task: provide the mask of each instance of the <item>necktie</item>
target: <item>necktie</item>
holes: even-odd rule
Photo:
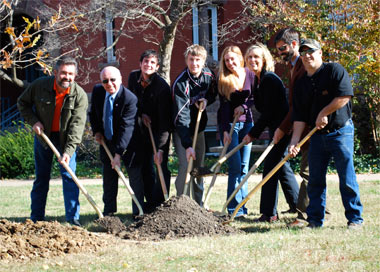
[[[112,138],[113,132],[112,123],[113,101],[113,97],[110,95],[108,95],[105,107],[104,127],[105,137],[109,140],[113,139]]]

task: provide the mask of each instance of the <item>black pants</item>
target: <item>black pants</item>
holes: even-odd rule
[[[278,190],[278,181],[280,181],[286,200],[289,205],[290,209],[296,210],[297,203],[299,191],[299,187],[289,163],[288,161],[263,185],[262,190],[260,204],[260,213],[264,214],[268,216],[272,216],[277,214]],[[280,142],[275,145],[265,159],[264,164],[263,177],[265,177],[285,156],[290,137],[286,135],[282,138]]]
[[[104,215],[117,212],[117,205],[118,183],[118,179],[119,177],[115,169],[112,169],[111,162],[107,154],[102,146],[100,146],[100,158],[103,164],[103,193],[104,211]],[[136,196],[141,205],[143,204],[144,196],[144,188],[142,180],[142,176],[141,172],[142,168],[141,164],[134,164],[133,166],[129,166],[128,162],[122,157],[123,162],[126,167],[129,178],[130,185]],[[114,147],[110,141],[106,141],[106,145],[110,150],[113,157],[115,153]],[[140,214],[136,205],[132,199],[132,210],[134,215]]]
[[[149,212],[159,205],[165,200],[160,181],[158,173],[155,169],[154,163],[153,156],[154,155],[151,141],[149,135],[145,135],[143,143],[144,154],[142,168],[142,178],[144,186],[144,194],[146,201],[144,204],[144,208],[145,212]],[[170,185],[170,176],[171,174],[168,168],[168,157],[170,141],[170,137],[169,135],[167,142],[163,148],[163,160],[161,166],[167,190],[169,195]]]

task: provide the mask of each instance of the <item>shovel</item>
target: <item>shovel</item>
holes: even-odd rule
[[[194,151],[196,147],[197,138],[199,127],[200,122],[203,110],[204,110],[203,105],[203,101],[201,101],[199,105],[199,108],[196,123],[196,124],[193,138],[192,147]],[[190,157],[187,168],[185,183],[184,188],[184,192],[182,193],[186,194],[187,193],[190,180],[190,173],[193,167],[193,159],[194,158]]]
[[[157,168],[159,175],[160,182],[164,196],[165,202],[169,198],[167,189],[164,178],[162,169],[160,164],[156,163]],[[150,125],[149,122],[147,126],[152,144],[152,148],[153,148],[154,155],[156,155],[157,151],[155,143],[153,136],[152,130]]]
[[[251,175],[261,163],[265,158],[269,152],[270,152],[274,145],[273,140],[264,151],[255,163],[250,169],[249,171],[243,179],[238,186],[233,192],[225,203],[223,207],[221,212],[222,214],[226,214],[226,210],[228,205],[233,198],[242,187]]]
[[[245,145],[248,144],[243,141],[244,142],[242,142],[231,150],[225,155],[219,159],[218,160],[211,168],[203,167],[196,168],[191,171],[191,175],[194,177],[200,177],[212,174],[219,171],[215,171],[216,167],[220,166],[222,164],[235,153]]]
[[[232,215],[231,216],[230,220],[223,222],[225,224],[232,222],[237,213],[242,206],[247,203],[254,193],[264,185],[285,163],[291,156],[289,153],[285,158],[284,158],[266,175],[261,182],[256,185],[249,193],[245,199],[239,203],[239,204],[235,209]],[[297,145],[296,148],[300,148],[317,130],[316,126],[315,128],[308,133]]]
[[[118,174],[122,181],[126,187],[128,192],[131,196],[133,200],[138,208],[139,212],[139,215],[142,216],[143,214],[143,210],[132,189],[129,184],[124,175],[118,166],[115,166],[115,170]],[[103,139],[102,139],[101,143],[106,152],[108,156],[111,161],[113,160],[113,157],[110,151],[106,145]]]
[[[104,218],[103,214],[102,213],[91,196],[83,186],[72,170],[67,163],[63,162],[62,161],[62,165],[67,171],[71,176],[74,181],[80,190],[82,192],[93,207],[97,213],[100,219]],[[49,146],[52,150],[58,159],[62,156],[60,154],[59,152],[44,132],[41,132],[41,136]]]
[[[218,165],[215,169],[212,179],[206,194],[203,203],[203,205],[207,211],[209,209],[207,205],[207,203],[211,194],[212,189],[215,183],[217,177],[217,173],[219,173],[221,165]],[[235,116],[229,132],[229,136],[231,139],[234,129],[234,128],[239,117],[240,116]],[[229,144],[225,144],[222,150],[219,158],[223,158],[226,153]]]

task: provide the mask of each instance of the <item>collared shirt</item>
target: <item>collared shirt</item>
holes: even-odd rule
[[[297,81],[294,88],[293,103],[293,120],[296,121],[306,122],[310,127],[314,127],[316,119],[320,111],[332,101],[335,97],[349,96],[353,96],[353,90],[349,76],[346,70],[339,63],[323,63],[319,69],[310,77],[306,74]],[[331,129],[343,126],[348,119],[351,118],[352,110],[352,104],[351,101],[328,116],[328,124],[325,129]]]
[[[55,101],[55,108],[53,120],[52,125],[52,132],[59,132],[60,128],[60,121],[61,111],[65,96],[69,94],[70,92],[70,87],[66,89],[62,92],[58,92],[58,86],[57,88],[56,78],[54,81],[54,86],[53,88],[56,94]]]
[[[294,67],[298,60],[300,56],[297,56],[295,60],[293,61],[291,61],[291,66]]]

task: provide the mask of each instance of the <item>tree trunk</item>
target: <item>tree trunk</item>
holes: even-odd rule
[[[164,33],[162,41],[160,43],[159,50],[159,54],[161,57],[161,62],[159,70],[160,75],[166,80],[169,85],[170,85],[170,74],[171,58],[175,39],[175,35],[177,28],[177,22],[168,26],[164,29]]]

